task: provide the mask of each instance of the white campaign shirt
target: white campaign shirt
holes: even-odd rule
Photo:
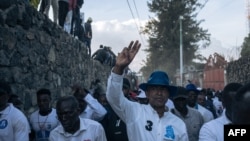
[[[202,127],[200,131],[199,137],[199,141],[224,141],[224,125],[231,123],[231,121],[227,118],[225,114],[225,110],[224,110],[221,116],[215,119],[210,121],[210,122],[205,123]]]
[[[89,94],[87,94],[84,99],[87,103],[87,107],[86,108],[80,115],[81,118],[86,118],[98,121],[101,121],[103,119],[107,112],[105,108],[96,100],[98,99],[96,99]]]
[[[122,86],[123,76],[115,74],[112,71],[110,77],[109,75],[107,90],[107,99],[113,109],[117,114],[126,124],[129,141],[168,141],[166,140],[175,141],[188,141],[188,137],[185,123],[181,119],[174,115],[169,111],[164,113],[163,117],[159,118],[159,116],[155,110],[149,104],[147,105],[141,104],[127,100],[124,96],[122,90]]]
[[[167,106],[169,110],[176,108],[175,107],[173,101],[170,99],[168,99],[165,105]]]
[[[205,108],[199,104],[197,104],[196,107],[191,107],[189,106],[187,107],[194,108],[200,112],[203,117],[204,121],[204,123],[205,123],[214,119],[212,112]]]
[[[80,118],[79,116],[80,120],[80,128],[76,133],[72,134],[65,132],[63,126],[61,125],[57,126],[54,130],[52,130],[49,137],[49,141],[106,141],[106,137],[105,132],[101,124],[96,121],[88,119]]]
[[[216,111],[217,117],[220,117],[222,114],[223,110],[223,106],[221,101],[219,101],[218,97],[216,97],[213,99],[213,103],[215,107]]]
[[[198,110],[202,115],[204,119],[204,123],[205,123],[214,119],[212,112],[202,106],[198,104]]]
[[[13,106],[13,104],[9,103],[9,106],[7,107],[2,111],[0,111],[1,116],[0,117],[0,141],[29,141],[29,137],[30,129],[29,123],[25,115],[18,109]]]
[[[60,124],[59,120],[57,118],[56,109],[52,108],[52,110],[47,116],[43,116],[39,114],[39,110],[36,111],[31,114],[29,119],[31,126],[31,128],[35,131],[36,135],[36,141],[43,140],[44,140],[48,139],[50,132],[51,131],[57,126]]]

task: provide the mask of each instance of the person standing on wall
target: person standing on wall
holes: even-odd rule
[[[51,0],[50,6],[51,4],[53,11],[53,20],[57,25],[58,21],[58,0]]]
[[[67,14],[69,10],[69,0],[58,0],[58,7],[59,5],[58,14],[58,20],[59,24],[63,29],[64,27],[64,25]]]
[[[44,14],[48,17],[49,15],[48,16],[50,7],[51,0],[42,0],[40,6],[39,12],[43,13]]]
[[[91,56],[91,47],[92,33],[92,27],[91,22],[92,24],[92,19],[90,16],[87,21],[87,23],[86,21],[84,25],[85,29],[85,40],[84,41],[89,51],[89,55]]]
[[[81,22],[82,22],[80,18],[80,9],[82,6],[84,2],[84,0],[73,0],[73,7],[72,5],[73,14],[71,24],[71,29],[70,34],[74,35],[75,36],[79,35],[80,30]]]

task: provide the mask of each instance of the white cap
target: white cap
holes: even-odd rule
[[[203,89],[201,87],[197,87],[197,90],[201,91]]]
[[[139,91],[139,94],[135,97],[140,98],[146,98],[146,96],[145,92],[141,89],[137,90]]]

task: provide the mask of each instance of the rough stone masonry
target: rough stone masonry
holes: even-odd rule
[[[109,66],[102,65],[98,62],[91,59],[87,53],[87,50],[84,44],[70,35],[46,16],[39,12],[30,5],[23,2],[26,0],[1,0],[0,5],[0,79],[9,82],[13,93],[18,95],[24,103],[23,107],[25,114],[29,114],[37,108],[36,97],[36,91],[41,88],[47,88],[51,90],[53,97],[53,101],[55,104],[56,99],[61,96],[71,94],[71,86],[76,83],[80,84],[86,88],[90,87],[91,82],[98,78],[100,79],[104,86],[106,86],[106,81],[111,69]]]

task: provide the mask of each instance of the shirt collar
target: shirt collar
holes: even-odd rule
[[[73,134],[66,132],[65,131],[62,125],[61,125],[58,127],[58,131],[59,133],[64,135],[66,137],[74,136],[78,136],[79,134],[87,129],[85,121],[81,118],[79,116],[80,120],[80,129],[78,130]]]
[[[187,106],[187,115],[184,116],[186,117],[183,117],[181,113],[176,109],[174,107],[174,110],[175,114],[184,118],[188,118],[191,116],[190,110],[191,108]]]
[[[149,107],[150,111],[153,111],[151,112],[158,115],[157,111],[149,104],[146,105]],[[167,106],[163,116],[166,116],[169,112],[169,110]]]
[[[222,115],[221,115],[223,119],[223,122],[224,120],[226,124],[228,124],[232,123],[232,121],[228,119],[225,113],[226,111],[226,109],[224,109]]]

